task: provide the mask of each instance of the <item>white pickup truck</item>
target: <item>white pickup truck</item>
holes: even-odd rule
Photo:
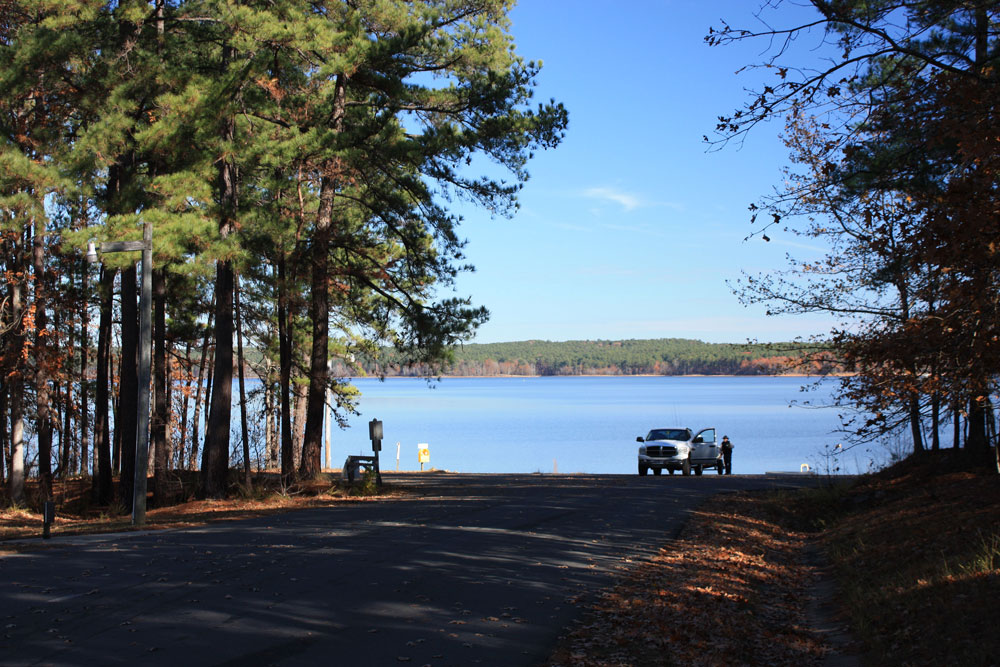
[[[645,438],[637,436],[637,442],[641,443],[638,454],[638,474],[645,477],[650,469],[658,476],[665,468],[671,475],[678,469],[685,475],[690,475],[692,470],[700,476],[705,468],[714,468],[723,475],[724,467],[721,450],[717,441],[715,428],[707,428],[694,433],[690,428],[657,428],[651,430]]]

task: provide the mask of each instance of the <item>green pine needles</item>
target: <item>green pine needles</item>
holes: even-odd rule
[[[532,151],[558,146],[568,121],[562,104],[531,102],[538,66],[518,56],[509,31],[508,0],[363,0],[349,3],[331,0],[78,0],[60,3],[14,0],[5,4],[0,29],[0,137],[0,201],[8,272],[23,276],[37,218],[47,219],[39,241],[52,275],[36,277],[55,287],[55,264],[63,263],[80,300],[100,311],[114,303],[94,292],[99,268],[82,262],[85,243],[141,239],[141,222],[152,222],[160,325],[154,325],[154,393],[186,380],[188,401],[181,407],[162,399],[152,422],[175,425],[162,437],[156,469],[202,466],[205,495],[223,494],[230,455],[231,391],[237,343],[267,352],[254,371],[264,380],[274,413],[262,461],[279,466],[286,477],[317,471],[324,406],[353,410],[353,393],[329,373],[330,361],[376,354],[387,347],[409,362],[435,367],[456,343],[470,338],[489,313],[466,297],[445,295],[465,266],[453,199],[467,200],[504,216],[514,211]],[[90,312],[52,298],[34,305],[49,312],[72,307],[79,317],[62,325],[61,342],[78,337]],[[80,350],[56,344],[52,365],[87,367]],[[104,272],[135,266],[138,252],[101,256]],[[116,338],[109,316],[90,345],[100,348]],[[87,406],[96,419],[108,418],[107,392],[97,388],[103,403]],[[28,346],[10,344],[3,353],[9,369]],[[305,416],[292,417],[297,387],[305,393]],[[19,327],[35,294],[28,290],[13,325]],[[92,436],[95,451],[110,447],[110,434]],[[208,415],[202,432],[198,410]]]

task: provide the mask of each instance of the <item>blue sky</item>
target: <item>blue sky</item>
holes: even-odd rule
[[[512,219],[492,219],[485,211],[465,210],[461,232],[468,241],[465,254],[478,271],[458,278],[457,291],[491,310],[491,320],[481,328],[475,342],[682,337],[715,342],[776,341],[828,331],[833,321],[822,317],[765,318],[763,308],[744,308],[726,284],[742,274],[785,267],[784,253],[815,256],[807,240],[778,232],[771,243],[745,238],[751,229],[747,207],[782,181],[780,169],[787,161],[778,123],[757,128],[742,145],[711,152],[701,138],[713,134],[716,118],[739,107],[764,72],[735,73],[744,65],[760,62],[767,43],[708,48],[702,38],[723,19],[735,26],[751,25],[758,0],[631,0],[615,3],[586,0],[523,0],[511,14],[518,51],[524,58],[543,62],[536,99],[556,98],[570,110],[567,138],[557,149],[537,154],[529,166],[531,177],[520,197],[521,211]]]

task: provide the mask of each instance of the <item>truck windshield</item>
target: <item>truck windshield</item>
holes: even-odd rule
[[[691,435],[689,429],[655,429],[650,431],[645,440],[678,440],[685,441],[690,439]]]

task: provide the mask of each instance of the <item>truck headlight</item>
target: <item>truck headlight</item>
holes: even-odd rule
[[[639,450],[639,455],[646,455],[646,447],[640,447]]]

